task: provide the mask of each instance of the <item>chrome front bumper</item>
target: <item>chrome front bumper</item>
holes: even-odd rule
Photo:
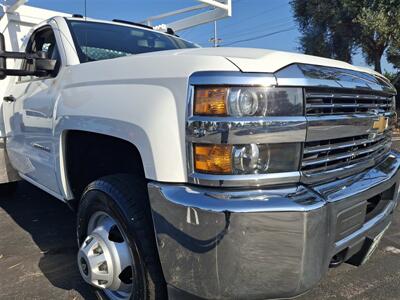
[[[397,201],[399,191],[399,179],[400,155],[393,151],[387,159],[378,166],[363,173],[329,183],[311,187],[301,185],[297,186],[250,190],[201,188],[189,186],[160,184],[153,182],[149,184],[149,192],[160,259],[165,277],[168,284],[171,298],[178,294],[209,299],[259,299],[292,297],[303,293],[315,285],[327,271],[332,258],[340,252],[345,260],[362,261],[368,242],[379,234],[390,224]]]

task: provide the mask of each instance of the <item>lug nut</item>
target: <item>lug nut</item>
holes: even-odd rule
[[[100,248],[100,244],[99,246],[94,249],[93,248],[93,253],[97,255],[103,254],[103,251],[101,247]]]
[[[98,266],[99,271],[109,272],[108,271],[107,261],[106,263],[105,261]]]

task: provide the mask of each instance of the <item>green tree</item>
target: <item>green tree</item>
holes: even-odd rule
[[[370,1],[365,0],[363,1],[356,1],[359,7],[359,12],[354,20],[360,29],[360,35],[355,38],[357,43],[360,47],[365,58],[368,64],[374,65],[376,71],[381,72],[381,60],[386,50],[400,39],[400,8],[399,1],[395,0],[380,0]]]
[[[291,3],[296,21],[298,22],[300,30],[302,34],[300,41],[301,49],[306,53],[339,59],[350,62],[355,50],[360,49],[367,63],[374,66],[376,71],[381,72],[381,60],[385,52],[389,49],[388,54],[388,60],[390,55],[390,61],[395,60],[398,49],[395,45],[400,43],[400,0],[309,0],[292,0]],[[329,51],[317,51],[328,47]],[[321,41],[325,42],[325,46],[320,45]]]
[[[353,31],[357,28],[352,26],[354,17],[351,10],[346,7],[344,1],[340,0],[292,0],[291,3],[295,19],[299,26],[300,31],[302,35],[300,38],[300,50],[308,54],[322,56],[341,60],[351,62],[353,53],[355,49],[354,36],[357,34]]]
[[[384,76],[388,79],[389,79],[389,81],[393,83],[397,78],[400,75],[396,72],[390,72],[385,70],[383,73]]]
[[[392,63],[395,68],[400,70],[400,42],[395,43],[391,44],[387,51],[387,58],[390,63]]]

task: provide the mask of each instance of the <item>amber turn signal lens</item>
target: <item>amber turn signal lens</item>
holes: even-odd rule
[[[199,172],[205,173],[226,174],[232,174],[232,145],[214,145],[202,144],[200,145],[194,145],[194,160],[195,170]]]
[[[217,115],[222,116],[227,115],[226,103],[226,99],[228,94],[228,88],[218,87],[219,88],[209,87],[196,87],[195,91],[194,112],[195,115]]]

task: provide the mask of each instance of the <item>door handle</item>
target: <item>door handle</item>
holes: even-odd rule
[[[2,99],[5,101],[8,102],[15,102],[16,100],[16,98],[12,95],[8,95],[10,96],[6,96]]]

